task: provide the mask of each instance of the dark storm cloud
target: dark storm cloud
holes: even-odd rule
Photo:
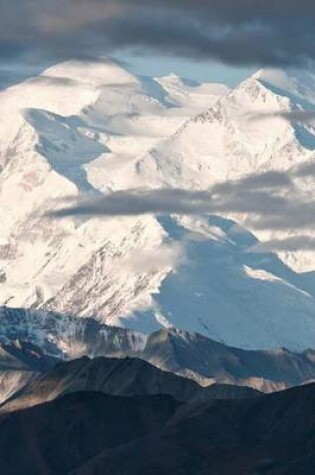
[[[112,51],[116,48],[131,47],[149,51],[153,50],[200,59],[216,58],[229,63],[248,64],[299,64],[315,59],[314,23],[315,17],[315,1],[309,0],[112,0],[0,0],[1,9],[0,28],[0,51],[4,51],[2,57],[13,53],[20,54],[21,50],[41,52],[45,56],[79,55],[87,56],[92,49],[105,52]]]

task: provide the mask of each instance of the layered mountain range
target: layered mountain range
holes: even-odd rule
[[[294,388],[286,391],[265,396],[241,389],[241,396],[236,387],[225,399],[221,390],[219,400],[211,394],[202,397],[196,396],[184,403],[166,394],[147,395],[149,379],[146,379],[146,386],[132,385],[140,391],[138,395],[115,396],[94,391],[73,392],[49,402],[11,412],[0,414],[0,471],[9,475],[25,472],[44,475],[49,473],[93,475],[108,473],[138,475],[145,472],[167,475],[171,471],[175,474],[182,475],[215,473],[219,475],[263,473],[267,475],[293,475],[297,473],[308,475],[313,473],[315,457],[314,422],[314,384]],[[42,386],[43,394],[48,387]],[[13,439],[15,450],[11,451]],[[61,381],[55,379],[56,386]]]
[[[116,387],[116,391],[121,391],[123,380],[129,381],[129,375],[137,374],[147,367],[140,359],[151,364],[160,369],[192,380],[204,387],[211,387],[215,384],[224,384],[251,387],[259,391],[268,392],[278,391],[296,385],[305,384],[315,380],[315,352],[310,349],[298,354],[283,348],[267,350],[246,350],[230,347],[212,340],[202,335],[175,329],[162,329],[148,335],[126,329],[108,326],[87,318],[69,317],[51,312],[1,309],[1,327],[0,342],[6,351],[0,359],[0,374],[4,381],[0,387],[2,402],[30,384],[32,399],[36,400],[36,392],[41,393],[41,386],[52,380],[52,391],[60,391],[55,386],[56,380],[75,381],[75,388],[78,380],[82,383],[81,390],[86,390],[86,380],[95,389],[99,390],[96,375],[100,373],[107,374],[108,370],[105,363],[93,363],[94,359],[99,357],[114,358],[112,364],[119,381],[111,381],[110,388]],[[125,364],[123,358],[136,358],[137,363]],[[60,370],[55,370],[55,363],[61,363]],[[33,357],[25,360],[25,351]],[[9,349],[14,358],[6,356]],[[9,385],[3,383],[8,380],[13,382]],[[26,343],[18,339],[23,338]]]
[[[9,475],[13,475],[25,472],[40,475],[55,473],[60,475],[117,473],[140,474],[146,471],[167,474],[170,470],[179,475],[197,473],[201,475],[213,471],[219,475],[264,473],[270,475],[292,475],[296,473],[313,474],[315,457],[314,408],[315,401],[314,384],[307,384],[266,396],[251,388],[228,384],[214,384],[204,387],[189,379],[162,370],[138,358],[82,358],[68,362],[58,362],[46,356],[35,345],[16,343],[10,346],[3,345],[1,356],[1,369],[6,361],[12,370],[31,369],[38,372],[0,406],[0,471]],[[199,354],[205,366],[217,366],[221,368],[236,364],[239,372],[251,367],[263,367],[269,359],[269,368],[274,375],[288,371],[301,371],[306,354],[294,359],[290,354],[275,355],[224,348],[220,345],[207,342],[214,351],[207,354],[196,351],[186,356],[193,366]],[[166,337],[165,332],[151,336],[151,356],[155,347],[158,358],[158,348],[163,340],[169,348],[173,339],[183,337],[177,344],[177,361],[185,359],[184,342],[188,345],[189,335],[174,332]],[[162,344],[160,348],[164,361],[171,360],[172,351],[166,351]],[[193,338],[200,349],[206,345],[205,336]],[[246,353],[250,359],[244,362]]]
[[[262,393],[249,387],[229,384],[214,384],[204,387],[189,379],[161,370],[142,360],[135,358],[100,358],[90,359],[85,357],[66,363],[60,363],[47,370],[18,390],[0,406],[0,413],[6,413],[24,409],[57,399],[64,395],[83,391],[94,392],[100,392],[108,395],[119,396],[168,395],[179,401],[186,402],[194,400],[221,399],[231,399],[255,396]]]

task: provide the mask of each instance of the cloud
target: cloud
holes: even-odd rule
[[[84,199],[78,203],[49,213],[48,216],[58,218],[62,218],[72,216],[133,216],[149,214],[156,214],[160,215],[167,214],[199,214],[208,213],[212,211],[211,200],[212,198],[210,193],[206,191],[190,191],[179,189],[166,189],[162,190],[137,190],[119,191],[100,198],[92,199]]]
[[[281,118],[287,121],[292,122],[290,121],[299,122],[307,122],[315,120],[315,110],[294,110],[292,111],[262,112],[258,112],[254,114],[249,114],[249,118],[254,121],[268,120],[274,118]]]
[[[141,274],[141,273],[156,272],[161,272],[161,268],[172,268],[180,262],[184,262],[186,258],[184,245],[178,242],[171,242],[169,243],[164,243],[157,249],[145,250],[140,253],[138,251],[125,258],[118,258],[113,264],[112,271],[116,274],[130,272]]]
[[[238,180],[232,181],[228,181],[214,185],[212,188],[212,193],[224,193],[233,191],[247,191],[261,189],[278,189],[284,188],[289,189],[293,187],[292,181],[290,177],[287,173],[278,171],[269,171],[262,173],[252,174]]]
[[[265,213],[249,216],[245,222],[248,226],[258,230],[276,230],[280,231],[289,230],[298,230],[296,231],[315,229],[315,209],[313,200],[309,201],[307,199],[295,201],[296,200],[289,198],[283,201],[283,206],[273,214],[269,213],[266,209]]]
[[[309,161],[302,163],[296,167],[295,168],[293,172],[295,176],[300,178],[307,177],[314,177],[315,175],[315,159],[313,162],[309,162]]]
[[[133,216],[152,214],[157,215],[167,215],[171,214],[186,215],[222,215],[232,217],[236,220],[240,219],[248,229],[281,232],[288,232],[296,237],[283,240],[273,240],[257,249],[257,252],[269,251],[305,249],[310,250],[314,244],[314,239],[304,235],[315,229],[315,208],[312,197],[299,191],[294,184],[294,177],[313,175],[314,169],[312,163],[303,163],[285,173],[276,171],[253,174],[240,179],[220,183],[207,190],[201,191],[196,191],[181,189],[135,190],[117,191],[99,198],[86,198],[75,200],[70,203],[48,213],[48,217],[56,219],[79,216],[96,217]]]
[[[250,252],[262,253],[269,252],[294,252],[299,250],[308,251],[315,251],[315,237],[307,235],[297,235],[299,236],[294,236],[283,239],[275,239],[264,242],[259,242],[249,249]]]
[[[0,0],[1,8],[0,31],[0,54],[4,57],[21,54],[32,50],[45,56],[88,56],[92,50],[111,52],[115,49],[129,47],[149,51],[161,51],[165,54],[178,55],[199,59],[215,58],[232,64],[266,64],[270,65],[301,64],[315,59],[315,33],[314,29],[315,5],[313,0],[275,0],[271,1],[251,0]]]
[[[268,209],[268,214],[277,215],[287,209],[287,200],[285,196],[281,196],[281,190],[284,194],[290,191],[291,195],[295,189],[290,178],[286,173],[275,171],[253,174],[238,180],[224,182],[214,185],[210,190],[198,191],[171,188],[158,190],[140,189],[114,192],[110,194],[95,198],[85,197],[78,202],[49,213],[49,217],[62,218],[73,216],[133,216],[149,214],[163,215],[168,214],[186,214],[194,215],[232,212],[237,213],[263,213]]]

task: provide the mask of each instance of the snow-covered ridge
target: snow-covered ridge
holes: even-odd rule
[[[63,359],[74,359],[86,355],[98,355],[126,353],[131,354],[143,350],[146,343],[147,337],[137,332],[108,326],[97,322],[93,319],[89,318],[84,319],[67,315],[63,315],[53,312],[18,309],[14,309],[6,307],[0,307],[0,315],[2,326],[0,333],[0,343],[5,345],[17,341],[28,342],[38,347],[47,355]]]

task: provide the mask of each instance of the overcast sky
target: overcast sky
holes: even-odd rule
[[[111,53],[128,47],[143,53],[156,53],[171,57],[180,57],[190,61],[208,61],[213,60],[239,67],[256,67],[268,65],[304,65],[315,59],[314,25],[315,21],[315,0],[134,0],[0,0],[1,13],[0,22],[0,58],[7,60],[25,55],[31,52],[44,58],[77,57],[86,57],[95,52]]]

